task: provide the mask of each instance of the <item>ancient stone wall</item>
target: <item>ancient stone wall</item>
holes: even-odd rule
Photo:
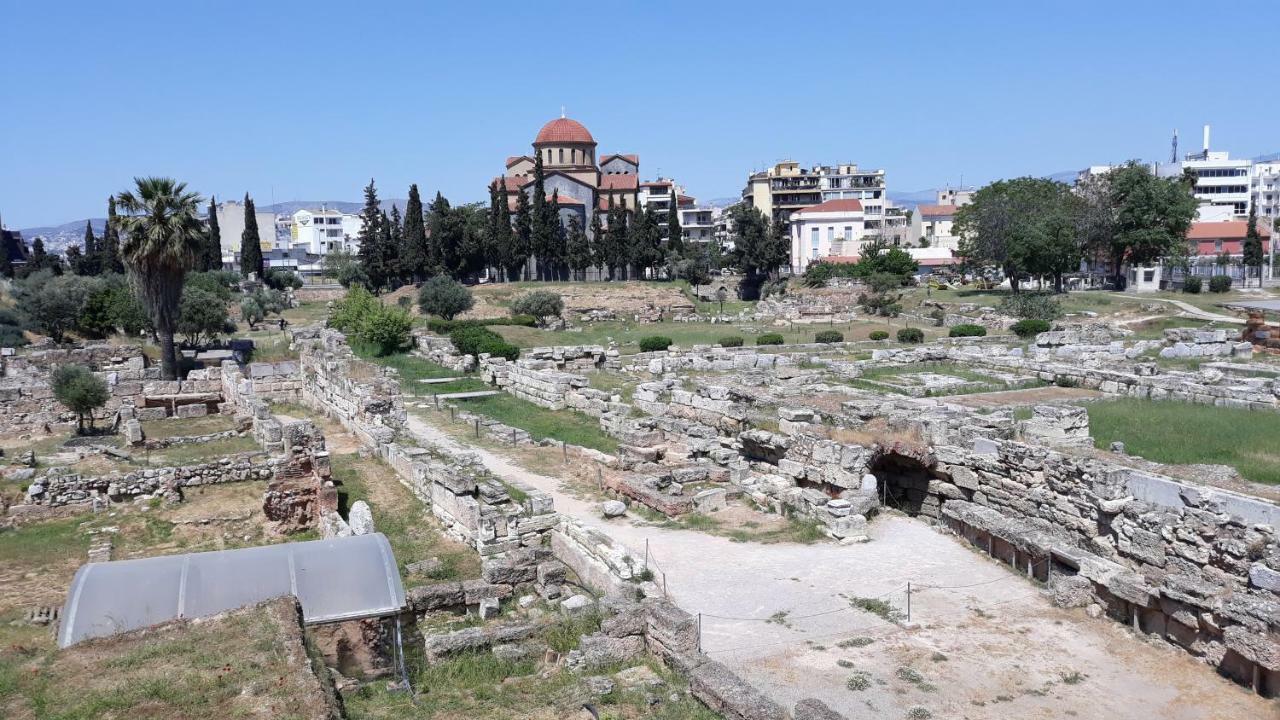
[[[36,505],[60,506],[101,501],[122,502],[140,497],[161,496],[180,496],[181,488],[254,480],[266,480],[272,476],[280,460],[249,453],[226,457],[217,461],[187,466],[147,468],[124,473],[116,472],[98,476],[83,476],[61,468],[53,468],[30,485],[27,492],[27,502]]]
[[[400,387],[397,381],[385,375],[382,369],[359,360],[349,347],[343,334],[333,329],[304,328],[293,332],[294,344],[299,348],[302,383],[301,401],[337,420],[369,447],[375,449],[392,441],[398,430],[404,427],[406,415],[400,397]]]

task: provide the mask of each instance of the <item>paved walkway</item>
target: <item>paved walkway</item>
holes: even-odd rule
[[[1219,314],[1207,311],[1180,300],[1164,298],[1143,298],[1139,295],[1135,297],[1145,300],[1172,304],[1180,310],[1180,314],[1208,321],[1243,325],[1246,321],[1238,317]],[[1133,300],[1136,295],[1129,294],[1113,293],[1115,296]]]
[[[705,533],[661,527],[627,518],[604,521],[596,504],[565,492],[557,479],[533,472],[485,448],[463,445],[419,417],[409,415],[409,429],[416,435],[472,452],[497,476],[519,480],[552,495],[557,511],[603,531],[641,557],[647,545],[660,585],[663,574],[672,600],[701,617],[703,650],[752,680],[787,709],[803,697],[818,696],[850,717],[902,717],[913,707],[926,707],[936,717],[1000,718],[1097,717],[1139,720],[1154,717],[1193,720],[1228,717],[1264,717],[1275,708],[1179,652],[1158,649],[1133,639],[1119,624],[1053,608],[1036,586],[950,536],[917,521],[890,514],[870,523],[871,543],[845,546],[827,542],[812,545],[743,543]],[[911,613],[917,628],[907,629],[851,605],[854,598],[882,599],[897,613],[906,613],[906,582],[912,582]],[[846,681],[859,669],[874,679],[866,690],[849,690]],[[901,679],[898,668],[910,668],[924,676],[924,684]],[[1074,671],[1085,674],[1087,681],[1068,684],[1061,679]]]

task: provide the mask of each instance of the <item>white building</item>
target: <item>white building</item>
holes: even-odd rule
[[[357,253],[359,249],[358,235],[362,226],[361,216],[330,209],[300,209],[293,214],[290,230],[289,250],[301,250],[311,254],[323,256],[333,252]]]
[[[1201,206],[1197,219],[1204,221],[1224,221],[1247,216],[1251,207],[1252,161],[1247,159],[1231,159],[1226,151],[1210,151],[1210,126],[1204,125],[1203,151],[1185,156],[1181,171],[1193,173],[1196,178],[1193,193]]]
[[[811,262],[857,255],[865,241],[867,216],[861,200],[854,199],[828,200],[790,213],[791,259],[791,273],[801,274]]]
[[[216,205],[216,215],[219,227],[219,239],[224,265],[234,265],[240,251],[242,234],[245,228],[245,206],[242,202],[224,201]],[[255,210],[261,249],[266,253],[275,247],[277,217],[275,213]]]
[[[793,213],[831,200],[859,200],[863,206],[868,225],[880,230],[891,206],[886,197],[885,170],[861,170],[853,163],[830,166],[817,165],[812,168],[803,168],[796,161],[784,161],[766,170],[751,174],[741,196],[743,200],[761,211],[770,221],[788,223]]]
[[[1253,165],[1251,181],[1251,203],[1256,207],[1260,225],[1265,224],[1270,227],[1280,215],[1280,161],[1258,162]]]
[[[711,242],[716,238],[717,208],[701,207],[694,205],[680,207],[680,222],[685,242]]]

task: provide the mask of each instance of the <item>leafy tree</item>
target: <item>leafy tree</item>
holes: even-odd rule
[[[83,434],[85,430],[85,418],[89,417],[89,428],[93,427],[93,411],[105,405],[110,398],[110,393],[105,381],[81,365],[62,365],[55,368],[51,375],[52,389],[55,399],[78,415],[78,433]]]
[[[622,205],[615,205],[610,195],[607,213],[607,225],[602,251],[603,264],[608,268],[609,279],[626,279],[626,268],[628,257],[628,232],[627,223],[628,213]]]
[[[872,274],[866,278],[866,290],[858,296],[858,303],[870,314],[888,317],[894,317],[901,313],[901,294],[902,279],[899,274],[878,272]]]
[[[675,263],[673,275],[677,278],[684,280],[692,286],[696,298],[700,286],[711,281],[709,261],[705,248],[697,248],[689,252],[689,256],[681,259]]]
[[[241,317],[249,326],[250,330],[255,330],[257,325],[265,319],[265,312],[259,303],[252,297],[247,297],[241,300],[240,307]]]
[[[194,287],[185,287],[181,297],[177,330],[186,337],[186,344],[190,346],[201,346],[222,334],[234,331],[234,326],[229,319],[227,305],[217,296],[205,290]]]
[[[84,269],[85,263],[85,258],[80,246],[76,245],[69,245],[65,251],[65,260],[68,267],[75,275],[85,275],[89,273],[80,272]]]
[[[489,189],[490,204],[487,216],[487,252],[488,266],[494,269],[493,276],[496,282],[505,279],[512,255],[512,231],[505,189],[505,177],[490,184]]]
[[[145,310],[122,276],[113,273],[102,276],[101,282],[91,290],[82,307],[77,329],[87,335],[95,337],[105,337],[119,331],[129,335],[137,335],[151,326]]]
[[[364,321],[379,305],[378,300],[363,286],[355,285],[346,295],[343,299],[335,303],[334,310],[328,320],[328,326],[347,334],[354,334],[358,333]]]
[[[591,265],[603,267],[605,263],[604,247],[606,234],[601,221],[601,213],[598,208],[592,208],[591,214],[589,244],[590,250]]]
[[[566,262],[573,274],[575,281],[584,279],[586,270],[591,267],[593,261],[590,243],[578,217],[575,213],[569,220],[566,242]]]
[[[246,193],[244,201],[244,229],[241,236],[241,275],[247,277],[252,274],[261,279],[263,275],[264,263],[254,203],[251,197]],[[197,248],[197,256],[201,255],[201,249]]]
[[[1246,236],[1242,249],[1242,263],[1246,268],[1257,268],[1261,287],[1261,270],[1264,260],[1264,253],[1260,235],[1257,225],[1257,219],[1256,206],[1251,206],[1248,218]],[[1246,271],[1243,285],[1247,286],[1248,275]]]
[[[1112,234],[1106,248],[1115,276],[1121,277],[1123,264],[1149,265],[1176,251],[1186,243],[1186,236],[1199,205],[1190,191],[1195,178],[1162,178],[1155,176],[1145,164],[1131,162],[1106,173],[1107,190],[1105,211],[1113,214]]]
[[[683,234],[679,219],[678,197],[673,187],[670,196],[670,209],[667,216],[667,226],[666,233],[668,250],[677,254],[683,254],[684,250]]]
[[[424,220],[424,212],[417,184],[411,184],[409,191],[404,220],[403,235],[403,274],[406,279],[417,281],[428,276],[428,261],[430,253]]]
[[[637,209],[630,224],[626,242],[633,273],[637,279],[644,279],[646,271],[655,267],[661,260],[661,231],[652,205],[643,210]]]
[[[122,192],[117,196],[117,205],[126,213],[118,218],[119,228],[124,236],[120,251],[134,286],[149,314],[161,344],[162,378],[169,380],[177,379],[177,356],[173,336],[177,325],[179,303],[186,274],[194,262],[204,232],[197,214],[201,199],[197,193],[186,191],[186,185],[169,178],[136,178],[136,189]]]
[[[64,341],[66,333],[79,329],[84,306],[91,293],[98,287],[92,279],[71,275],[55,276],[52,270],[45,268],[29,275],[14,286],[14,295],[18,307],[27,318],[31,327],[50,337],[56,344]]]
[[[469,290],[455,280],[446,276],[436,276],[425,282],[419,292],[418,303],[421,311],[426,314],[436,315],[446,320],[452,320],[455,316],[472,308],[474,304],[474,298]]]
[[[381,245],[381,233],[382,215],[374,181],[372,178],[364,190],[364,206],[360,214],[362,220],[361,229],[357,236],[359,244],[358,255],[365,275],[372,290],[379,291],[385,284],[387,275],[384,260],[385,254]]]
[[[540,325],[546,325],[550,318],[560,317],[564,308],[563,298],[558,294],[550,291],[539,290],[527,293],[515,299],[511,306],[512,314],[529,315],[537,319]]]
[[[266,272],[263,278],[264,283],[269,287],[276,290],[283,291],[287,288],[298,289],[303,286],[303,279],[294,271],[282,268],[269,268]]]
[[[332,277],[344,287],[362,286],[367,288],[371,283],[358,257],[347,252],[341,251],[327,253],[322,260],[323,271],[326,275]]]
[[[62,275],[64,268],[61,257],[56,254],[48,253],[45,248],[43,237],[36,237],[33,242],[27,265],[24,269],[25,275],[30,275],[45,270],[49,271],[56,275]]]
[[[868,277],[878,273],[896,275],[900,280],[899,284],[903,284],[918,271],[918,264],[908,252],[897,246],[892,246],[880,237],[861,248],[859,261],[852,267],[852,274],[857,277]]]
[[[240,280],[239,275],[233,272],[217,271],[188,273],[183,287],[195,287],[210,293],[215,296],[225,304],[230,302],[234,293],[238,289]]]
[[[111,196],[108,200],[108,210],[103,239],[100,244],[101,252],[101,265],[104,272],[124,274],[126,270],[120,251],[119,226],[115,197]]]
[[[522,189],[517,196],[517,210],[515,224],[513,250],[508,268],[509,279],[514,280],[527,279],[528,271],[527,264],[532,251],[532,211],[529,204],[528,195]]]
[[[1052,275],[1057,289],[1061,290],[1061,275],[1078,267],[1081,247],[1078,231],[1080,224],[1078,201],[1065,184],[1047,179],[1025,177],[991,183],[975,193],[972,202],[956,211],[955,227],[961,238],[960,254],[972,262],[1000,267],[1009,280],[1012,292],[1019,293],[1021,276],[1025,274]]]
[[[448,200],[438,191],[435,199],[428,205],[427,224],[430,241],[429,274],[434,274],[445,271],[457,248],[460,238],[451,213],[452,208]]]

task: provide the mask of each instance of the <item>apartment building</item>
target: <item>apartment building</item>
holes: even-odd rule
[[[800,274],[813,262],[838,258],[857,257],[866,238],[866,213],[861,201],[856,199],[837,199],[824,202],[792,212],[790,216],[789,230],[791,242],[791,273]]]
[[[1255,162],[1251,176],[1251,203],[1256,209],[1260,224],[1271,226],[1280,218],[1280,161]]]
[[[245,206],[242,202],[232,201],[223,201],[216,205],[216,215],[219,227],[219,240],[222,253],[224,266],[236,264],[239,255],[242,235],[245,228]],[[255,210],[260,246],[264,253],[276,247],[276,236],[277,214],[273,212]]]
[[[289,225],[289,239],[288,250],[301,250],[311,254],[323,256],[333,252],[357,253],[359,249],[359,233],[362,226],[362,218],[358,215],[325,208],[318,209],[302,209],[295,212]]]
[[[722,212],[721,208],[701,207],[693,203],[679,208],[680,222],[685,242],[711,242],[717,238],[717,223]]]
[[[961,207],[971,202],[974,191],[948,188],[936,192],[935,203],[919,205],[911,215],[906,244],[911,247],[930,247],[954,250],[958,248],[960,239],[953,229],[956,212]]]
[[[797,161],[783,161],[766,170],[750,175],[742,194],[743,201],[758,209],[773,221],[789,224],[791,215],[796,211],[833,200],[857,200],[861,203],[869,226],[879,230],[886,227],[905,226],[905,215],[899,215],[900,221],[893,217],[892,206],[886,198],[885,170],[861,170],[856,164],[826,165],[803,168]]]

